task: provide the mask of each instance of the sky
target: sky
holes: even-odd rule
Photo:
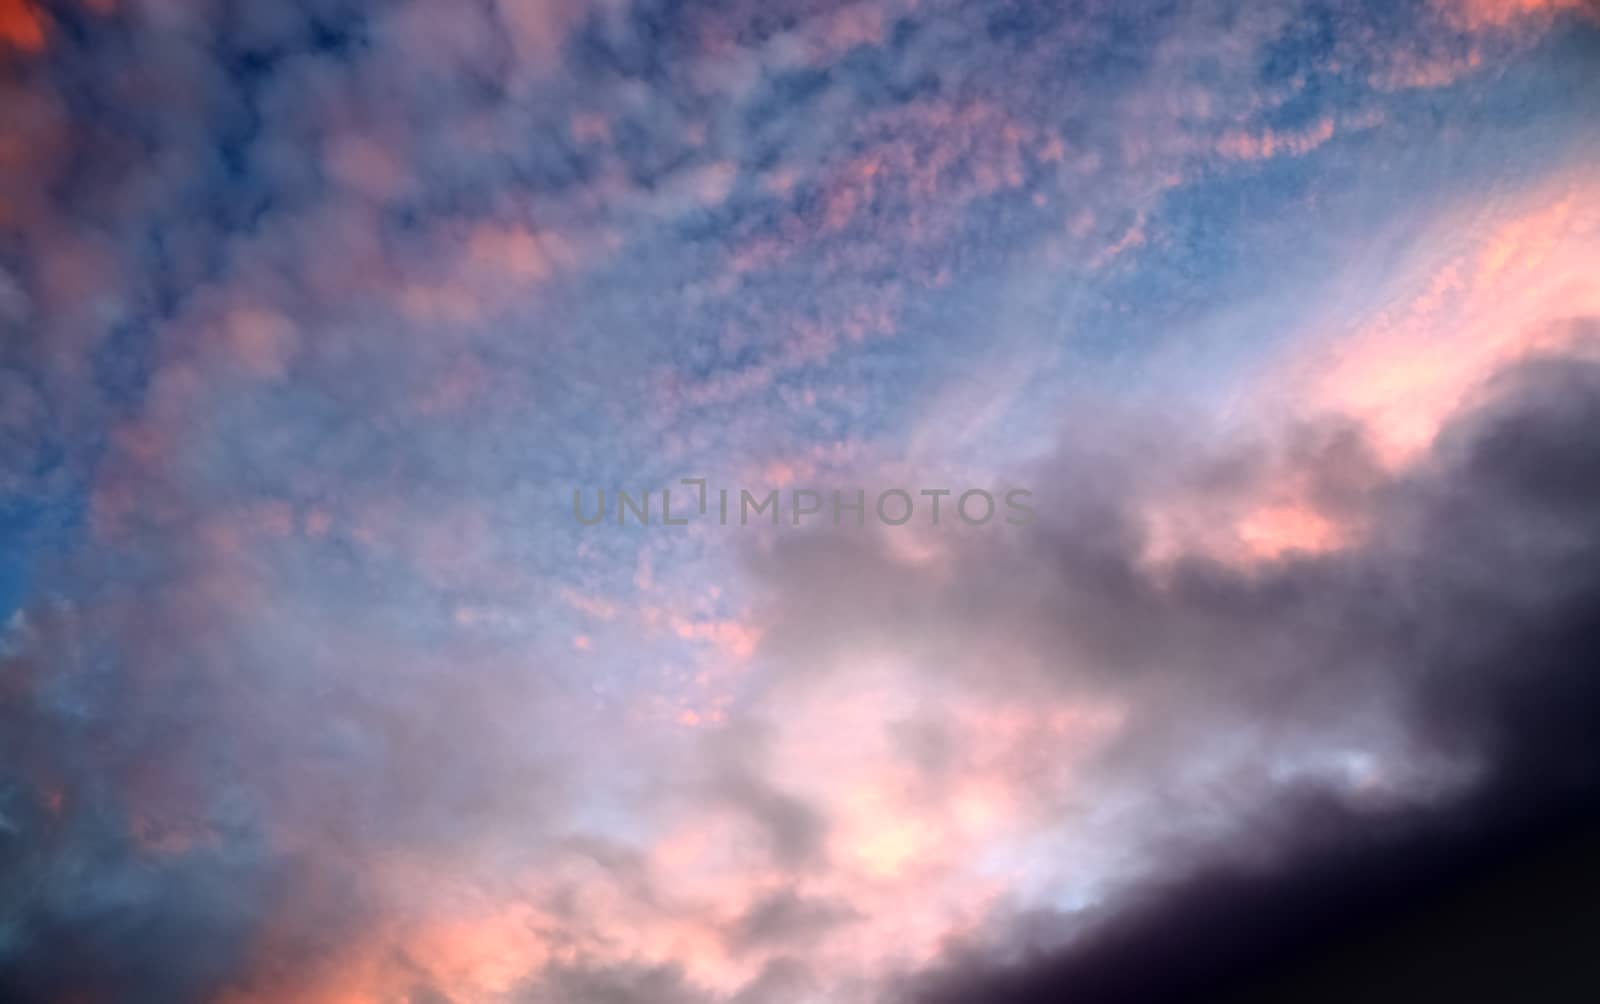
[[[1600,594],[1600,11],[1591,0],[1274,0],[1258,3],[821,0],[0,0],[0,999],[28,1004],[929,1004],[1203,999],[1200,990],[1600,802],[1600,695],[1590,671]],[[720,492],[779,493],[778,518],[718,519]],[[875,506],[897,488],[914,507],[901,526]],[[650,524],[617,510],[619,491],[649,499]],[[969,491],[995,500],[994,519],[964,519]],[[862,491],[863,518],[831,508]]]

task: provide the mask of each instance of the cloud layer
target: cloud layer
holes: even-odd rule
[[[1166,958],[1185,986],[1235,975],[1403,895],[1422,883],[1589,803],[1585,618],[1592,607],[1600,239],[1595,21],[1584,3],[973,4],[954,2],[224,2],[0,0],[0,998],[33,1001],[803,1004],[877,999],[1050,999],[1062,982],[1115,999],[1174,991],[1144,960]],[[686,476],[764,488],[1028,486],[1037,525],[847,532],[575,525],[572,490],[660,490]],[[1173,931],[1243,903],[1201,955]]]

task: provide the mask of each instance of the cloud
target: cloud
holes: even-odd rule
[[[1483,868],[1556,838],[1600,808],[1591,666],[1600,552],[1600,462],[1590,430],[1600,417],[1600,368],[1585,356],[1538,358],[1498,373],[1481,405],[1450,423],[1428,455],[1378,488],[1365,539],[1318,554],[1299,553],[1243,569],[1192,556],[1158,578],[1142,569],[1137,493],[1147,474],[1068,451],[1041,485],[1096,484],[1101,490],[1052,496],[1036,531],[1011,545],[987,539],[953,542],[934,576],[899,565],[889,553],[808,542],[771,558],[784,612],[768,633],[798,675],[784,687],[803,693],[832,673],[860,682],[860,658],[872,651],[909,662],[936,687],[954,687],[969,708],[993,700],[995,691],[1033,693],[1035,701],[1096,697],[1126,710],[1114,740],[1084,766],[1075,798],[1047,809],[1076,834],[1045,867],[1070,875],[1079,840],[1093,845],[1097,799],[1115,800],[1120,853],[1139,862],[1072,911],[1022,904],[998,910],[960,952],[907,986],[917,1000],[1120,1000],[1184,1000],[1253,985],[1303,953],[1346,944],[1368,925],[1447,890]],[[1046,916],[1054,949],[1009,965],[1024,922],[1037,928]],[[1048,801],[1050,790],[1033,780],[1025,798]],[[996,638],[1007,639],[1008,656],[991,655]]]
[[[569,1001],[590,1001],[600,1004],[701,1004],[708,998],[687,984],[681,972],[673,966],[622,965],[612,966],[575,966],[559,966],[544,975],[536,987],[526,992],[521,999],[529,1004],[557,1004]]]
[[[1436,0],[1436,4],[1451,21],[1470,29],[1481,29],[1507,26],[1523,19],[1549,16],[1565,12],[1582,13],[1592,17],[1599,12],[1592,0]]]
[[[1362,420],[1383,457],[1393,464],[1426,447],[1444,421],[1469,403],[1490,376],[1529,354],[1590,344],[1585,334],[1600,303],[1595,264],[1600,261],[1600,214],[1594,212],[1592,195],[1600,184],[1590,172],[1581,169],[1520,194],[1511,205],[1488,217],[1467,206],[1437,222],[1407,262],[1406,288],[1354,331],[1309,338],[1295,348],[1296,357],[1272,377],[1291,395],[1307,395],[1320,407]],[[1270,385],[1259,392],[1265,397],[1283,391]]]
[[[731,936],[737,946],[757,945],[776,941],[792,947],[802,946],[817,935],[837,925],[845,924],[856,917],[855,911],[845,903],[806,899],[789,890],[783,890],[766,897],[751,905],[735,926]]]
[[[1434,244],[1415,312],[1362,326],[1338,368],[1294,354],[1289,392],[1336,414],[1263,418],[1268,442],[1207,443],[1194,427],[1064,407],[1082,380],[1149,360],[1129,311],[1228,298],[1245,220],[1316,243],[1349,176],[1396,205],[1422,186],[1384,170],[1483,122],[1480,92],[1529,51],[1536,31],[1427,36],[1437,22],[1356,8],[1052,5],[574,2],[34,3],[0,1],[0,599],[0,997],[22,1001],[139,996],[174,1002],[783,1001],[871,998],[887,973],[935,966],[954,940],[983,945],[1013,920],[1106,903],[1162,862],[1169,820],[1209,831],[1272,809],[1279,786],[1313,782],[1393,811],[1469,784],[1493,757],[1478,735],[1419,737],[1399,639],[1435,618],[1428,591],[1446,572],[1405,558],[1458,483],[1490,498],[1492,477],[1437,450],[1494,372],[1586,335],[1593,192],[1582,176],[1499,201],[1472,249]],[[569,488],[673,483],[686,474],[807,480],[976,470],[1038,479],[1053,501],[1037,532],[1012,536],[844,537],[750,538],[575,531],[565,516]],[[1494,567],[1486,596],[1566,567],[1483,551],[1497,541],[1560,549],[1563,535],[1526,506],[1453,556]],[[997,463],[1049,438],[1064,408],[1082,420],[1038,470]],[[1385,69],[1435,102],[1419,113],[1382,87]],[[1455,331],[1461,366],[1441,364],[1438,333]],[[1540,80],[1578,79],[1558,62]]]

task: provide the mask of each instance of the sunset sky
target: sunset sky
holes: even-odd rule
[[[0,0],[0,1000],[30,1004],[1004,1004],[1023,1001],[1168,999],[1173,926],[1214,907],[1215,875],[1246,882],[1268,918],[1335,858],[1353,890],[1600,795],[1600,500],[1600,8],[1588,0],[1273,0],[1259,3],[984,0]],[[899,488],[1032,492],[1033,522],[789,520],[792,492]],[[661,489],[692,510],[686,478],[782,499],[780,523],[660,525]],[[620,489],[653,499],[653,525],[580,524],[572,501]],[[1185,974],[1250,958],[1267,923],[1232,917],[1234,937]]]

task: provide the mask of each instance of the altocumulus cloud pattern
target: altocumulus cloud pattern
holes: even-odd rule
[[[1600,932],[1600,115],[1600,9],[1590,0],[855,0],[0,0],[0,1001],[30,1004],[1028,1004],[1038,1001],[1600,1000],[1587,952]],[[782,499],[781,520],[575,520],[574,493],[623,492],[693,509],[688,480]],[[789,521],[799,498],[912,499],[919,518]],[[1027,500],[1029,520],[923,519],[922,505],[974,493]]]

